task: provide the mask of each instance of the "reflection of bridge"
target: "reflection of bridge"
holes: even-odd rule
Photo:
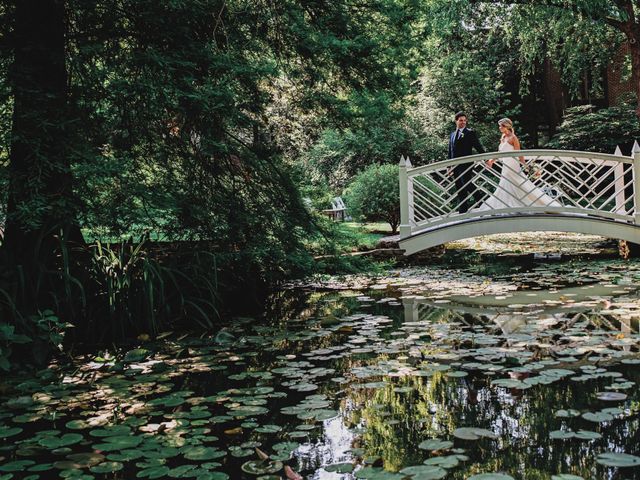
[[[543,327],[546,320],[563,320],[571,324],[585,322],[592,327],[625,334],[638,333],[640,326],[640,316],[617,316],[612,312],[594,309],[597,303],[593,298],[614,296],[615,292],[619,292],[621,287],[616,285],[611,287],[596,284],[553,290],[518,291],[509,296],[498,296],[488,295],[476,297],[453,296],[449,297],[453,304],[443,304],[421,297],[403,297],[404,323],[439,323],[443,320],[447,323],[455,322],[465,325],[495,323],[507,335],[514,333],[539,318]],[[544,304],[542,315],[539,307],[533,314],[528,312],[531,308],[531,304]],[[559,301],[559,299],[571,298],[578,303],[574,305]]]
[[[640,147],[636,145],[633,156],[624,156],[618,151],[614,155],[584,152],[551,150],[526,150],[515,152],[496,152],[447,160],[413,168],[408,158],[400,161],[400,205],[401,209],[400,246],[408,254],[451,241],[489,234],[535,231],[556,231],[592,234],[640,243]],[[517,177],[524,180],[525,175],[529,181],[515,186],[511,191],[524,192],[523,186],[531,192],[541,192],[557,201],[557,205],[537,206],[531,195],[522,196],[491,210],[477,208],[500,187]],[[468,176],[471,189],[480,193],[483,199],[473,199],[470,194],[463,200],[459,198],[459,189],[451,172],[455,166],[459,177]],[[509,162],[500,161],[509,157],[525,163],[524,174],[504,175],[498,165],[507,170]],[[485,162],[490,159],[498,160],[493,168],[487,168]],[[467,213],[459,213],[462,202],[469,206]],[[462,175],[459,170],[466,170],[468,174]],[[514,209],[513,204],[523,205]]]

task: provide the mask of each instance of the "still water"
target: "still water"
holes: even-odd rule
[[[393,269],[386,275],[328,279],[278,292],[264,318],[236,318],[218,332],[201,336],[167,335],[164,339],[113,357],[107,353],[52,365],[32,378],[3,378],[0,412],[0,479],[99,478],[117,479],[152,478],[243,479],[247,478],[372,479],[640,479],[640,334],[640,263],[595,259],[547,262],[486,256],[471,265],[449,259],[428,268]]]

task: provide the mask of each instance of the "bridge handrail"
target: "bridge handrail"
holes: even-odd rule
[[[435,162],[414,168],[409,159],[403,157],[400,162],[400,238],[404,239],[428,227],[466,222],[477,217],[488,219],[494,214],[499,217],[525,212],[537,212],[541,215],[559,214],[582,219],[603,218],[640,226],[640,149],[635,147],[632,156],[623,156],[618,149],[615,154],[567,150],[537,149],[500,152],[491,152]],[[498,162],[499,168],[479,168],[485,161],[523,157],[523,166],[518,162]],[[510,195],[523,206],[509,206],[506,195]]]
[[[568,150],[534,149],[503,152],[490,152],[434,162],[426,165],[411,168],[407,168],[407,174],[411,176],[465,163],[477,162],[506,157],[524,156],[525,157],[558,157],[564,160],[572,161],[578,158],[585,159],[595,159],[609,162],[613,165],[621,163],[632,164],[634,160],[632,156],[617,155],[593,152],[576,151]]]

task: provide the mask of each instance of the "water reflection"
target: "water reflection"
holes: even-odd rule
[[[26,460],[65,466],[66,455],[106,450],[108,460],[122,459],[124,466],[120,474],[99,474],[98,479],[134,478],[153,461],[154,475],[181,478],[183,463],[215,471],[213,478],[254,479],[240,471],[245,462],[256,460],[255,446],[311,479],[374,478],[376,467],[393,473],[428,461],[433,469],[426,478],[466,479],[474,473],[503,471],[519,479],[548,479],[556,473],[571,473],[585,478],[640,479],[637,469],[608,468],[597,463],[598,454],[617,451],[640,456],[639,336],[640,301],[635,283],[626,281],[629,273],[594,283],[528,288],[508,282],[498,288],[484,288],[485,279],[429,270],[421,279],[397,277],[375,280],[371,288],[324,292],[289,291],[277,295],[283,310],[271,310],[265,320],[238,318],[212,336],[170,339],[114,367],[95,362],[54,368],[45,377],[12,382],[21,395],[16,401],[0,400],[0,434],[13,433],[11,444],[0,448],[4,462]],[[102,427],[112,421],[144,440],[140,447],[124,453],[108,453],[116,448],[92,437],[93,423]],[[76,432],[78,420],[93,422],[69,449],[45,450],[51,439],[39,437]],[[216,462],[197,463],[192,450],[204,444],[208,448],[199,454]],[[147,452],[149,463],[128,457]],[[45,417],[44,409],[55,411],[58,418]],[[14,479],[26,478],[29,472],[15,472]]]
[[[469,299],[453,298],[457,305],[444,308],[436,301],[414,296],[403,297],[404,326],[410,326],[408,337],[418,340],[427,332],[441,348],[422,350],[420,356],[401,359],[410,374],[381,376],[379,384],[350,389],[349,397],[360,409],[344,412],[346,421],[366,427],[362,439],[366,457],[381,457],[385,469],[395,471],[453,451],[463,452],[470,460],[450,472],[447,478],[462,479],[479,472],[503,471],[519,478],[549,478],[551,474],[569,473],[587,478],[640,478],[636,472],[624,472],[598,465],[594,459],[605,450],[638,454],[640,427],[637,416],[639,398],[635,387],[625,402],[615,404],[621,411],[610,421],[594,423],[581,418],[562,418],[555,413],[561,410],[594,411],[613,406],[594,398],[594,394],[627,380],[637,382],[640,376],[632,367],[621,365],[604,368],[615,352],[637,351],[635,343],[611,345],[610,337],[622,340],[638,334],[638,319],[593,310],[594,297],[610,295],[621,287],[591,286],[536,292],[536,299],[553,300],[571,296],[576,302],[557,306],[519,308],[518,295],[513,295],[507,307],[501,298],[483,299],[474,307]],[[580,381],[554,378],[551,382],[531,382],[526,389],[495,386],[490,381],[501,378],[523,381],[540,378],[546,368],[586,372],[599,371],[608,375]],[[550,440],[550,432],[569,429],[600,433],[601,438],[593,440]],[[475,427],[489,430],[497,435],[498,439],[463,440],[452,435],[459,427]],[[428,438],[454,440],[455,450],[428,452],[417,446]],[[567,341],[565,349],[577,355],[551,356],[560,340]],[[461,341],[466,337],[485,337],[482,342],[465,347]],[[577,337],[594,336],[577,347],[570,342],[572,332]],[[439,367],[429,375],[415,375],[415,371],[432,365]],[[513,364],[511,355],[530,353]],[[458,361],[434,363],[446,357]],[[521,292],[519,297],[530,298],[529,292]],[[590,360],[598,355],[594,367]],[[556,352],[568,353],[557,347]]]

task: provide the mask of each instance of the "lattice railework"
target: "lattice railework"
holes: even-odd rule
[[[523,328],[530,322],[525,315],[505,309],[502,311],[478,308],[468,309],[474,312],[470,312],[463,310],[449,309],[429,303],[416,302],[413,322],[439,323],[445,315],[447,323],[455,322],[471,327],[484,324],[489,321],[496,322],[496,326],[502,328],[509,320],[509,316],[518,321],[511,323],[511,327],[518,326],[514,324],[520,323]],[[552,314],[563,324],[564,328],[575,327],[605,330],[610,335],[615,335],[620,333],[631,334],[637,334],[639,330],[639,324],[638,319],[623,318],[610,314],[604,314],[598,311],[590,310],[583,311],[570,311]]]
[[[502,214],[539,213],[570,214],[585,216],[604,217],[624,221],[632,221],[634,213],[632,164],[628,158],[571,152],[535,154],[525,151],[521,151],[516,154],[504,152],[487,155],[476,156],[442,162],[408,171],[408,192],[410,223],[415,226],[433,225],[475,217]]]
[[[600,214],[607,213],[611,214],[632,215],[634,211],[632,190],[633,186],[632,165],[628,164],[595,158],[560,156],[536,156],[526,158],[527,168],[534,179],[534,183],[553,192],[561,201],[563,206],[589,210],[591,214]]]

